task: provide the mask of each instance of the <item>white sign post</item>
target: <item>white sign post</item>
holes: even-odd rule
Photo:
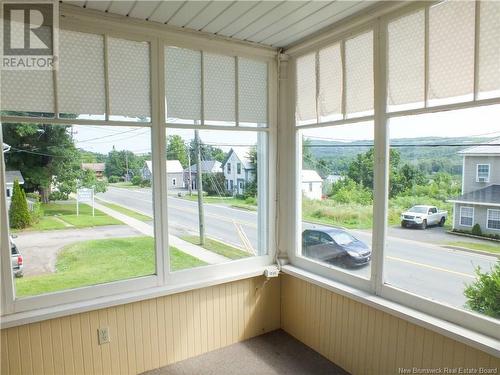
[[[92,207],[92,215],[95,216],[94,201],[94,189],[84,188],[82,188],[77,190],[77,216],[79,216],[79,204],[82,203],[90,203]]]

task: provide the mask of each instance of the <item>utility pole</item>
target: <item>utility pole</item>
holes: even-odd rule
[[[128,164],[128,151],[125,151],[125,155],[126,167],[126,181],[129,181],[130,180]]]
[[[188,157],[188,188],[189,194],[191,197],[192,193],[192,181],[191,162],[190,147],[189,145],[187,146],[188,152],[187,151]]]
[[[199,221],[199,235],[200,245],[204,246],[205,242],[204,221],[203,195],[202,182],[201,154],[201,146],[199,136],[199,131],[195,130],[196,157],[197,167],[197,173],[196,177],[198,196]]]

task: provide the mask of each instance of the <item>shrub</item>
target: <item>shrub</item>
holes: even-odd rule
[[[500,318],[500,259],[494,266],[490,273],[482,273],[479,267],[476,270],[476,281],[466,287],[464,294],[467,299],[466,305],[473,310],[495,318]]]
[[[151,181],[149,180],[142,180],[139,185],[142,187],[151,187]]]
[[[51,201],[64,200],[68,200],[69,195],[65,193],[60,191],[54,191],[49,194],[49,200]]]
[[[30,225],[31,219],[26,199],[26,195],[19,185],[19,181],[16,179],[13,186],[13,191],[9,213],[10,228],[21,229],[25,228]]]
[[[120,182],[120,177],[113,175],[114,176],[110,176],[108,179],[108,182],[111,183],[115,183]]]
[[[44,213],[41,202],[39,201],[37,201],[33,203],[33,208],[30,214],[31,223],[38,223],[41,218],[43,217]]]
[[[141,176],[137,175],[133,177],[131,181],[133,185],[138,186],[140,185],[143,180],[142,180]]]
[[[482,235],[482,231],[480,226],[477,222],[473,227],[471,231],[472,234],[475,235],[480,236]]]
[[[41,197],[39,193],[37,192],[32,192],[30,193],[26,193],[26,197],[36,201],[39,202],[41,201]]]
[[[245,199],[245,204],[252,205],[257,205],[257,198],[255,197],[249,197]]]

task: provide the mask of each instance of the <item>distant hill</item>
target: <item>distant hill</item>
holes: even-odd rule
[[[427,173],[444,172],[455,174],[460,174],[462,166],[462,158],[458,153],[459,151],[476,144],[488,142],[494,138],[460,137],[427,137],[425,138],[404,138],[393,140],[391,146],[398,150],[401,156],[401,162],[416,165],[423,171]],[[322,174],[337,173],[342,173],[346,171],[349,164],[356,155],[368,151],[373,145],[373,141],[355,141],[351,142],[320,140],[311,139],[306,142],[306,146],[313,156],[316,161],[320,161],[323,166]]]

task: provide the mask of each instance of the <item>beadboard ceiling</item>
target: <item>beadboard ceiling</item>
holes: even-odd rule
[[[163,0],[151,1],[124,1],[120,0],[108,1],[77,1],[63,0],[62,3],[75,5],[87,9],[91,9],[167,25],[189,29],[257,43],[277,48],[290,46],[322,29],[371,6],[376,1],[357,1],[353,0],[345,1],[167,1]]]

